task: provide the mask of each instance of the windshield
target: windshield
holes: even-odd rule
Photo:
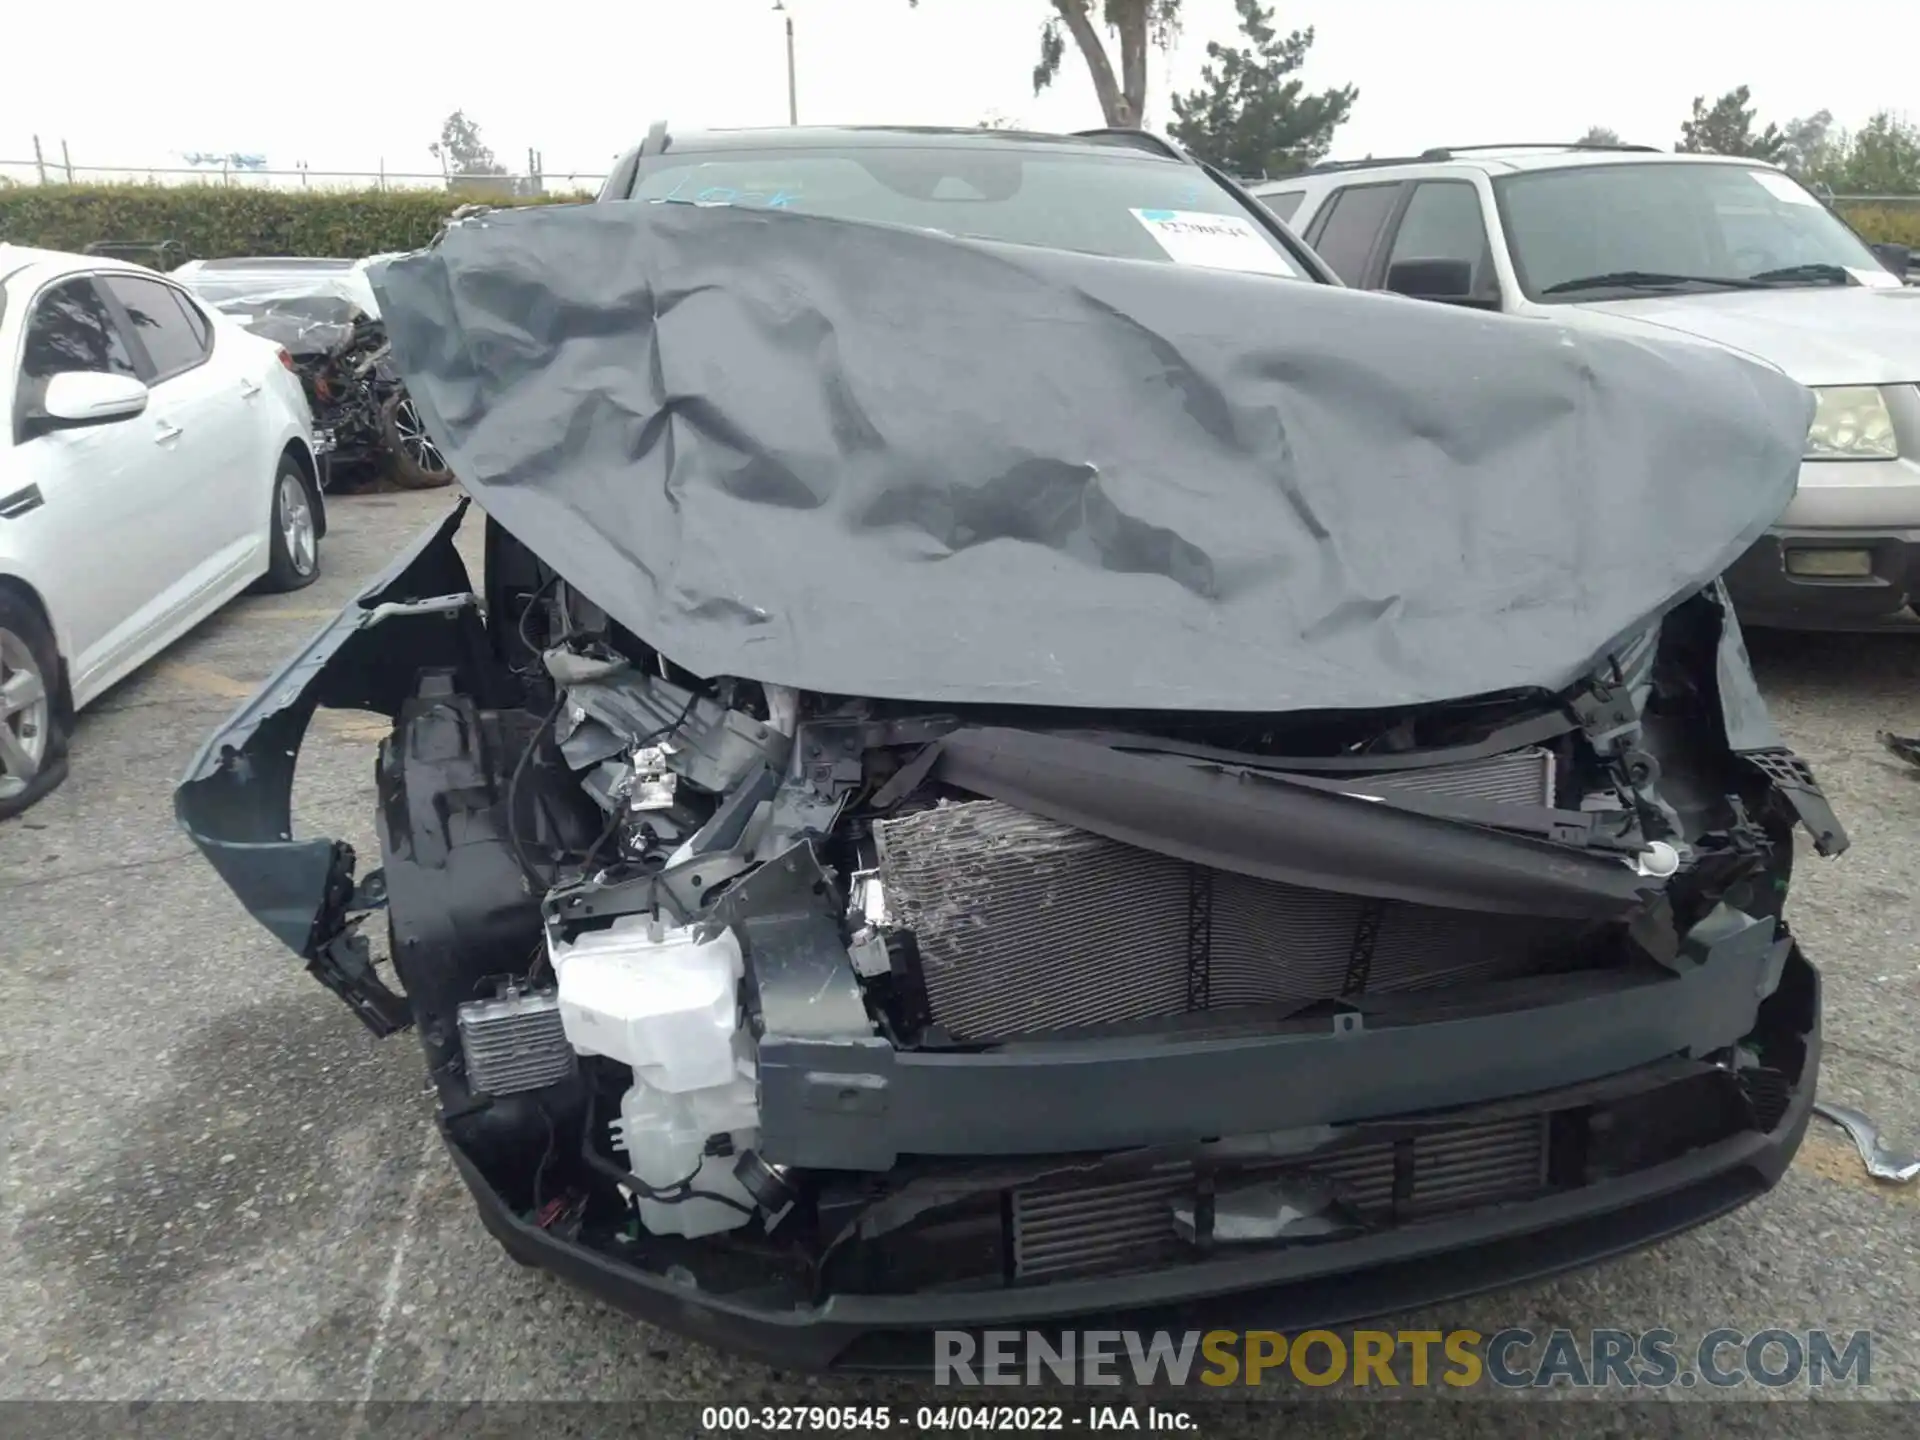
[[[794,148],[667,155],[643,163],[630,199],[752,206],[943,231],[950,234],[1132,259],[1165,261],[1305,278],[1303,267],[1233,196],[1196,167],[1118,149],[1111,155],[960,143],[952,146],[864,147],[831,151]]]
[[[1804,187],[1778,171],[1720,163],[1662,163],[1581,166],[1508,175],[1494,182],[1511,257],[1523,291],[1533,300],[1578,301],[1615,286],[1562,289],[1584,279],[1631,274],[1699,279],[1703,291],[1727,280],[1782,284],[1898,284],[1866,246]]]

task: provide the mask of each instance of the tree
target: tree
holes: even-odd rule
[[[1576,143],[1583,145],[1602,146],[1617,146],[1622,143],[1620,135],[1614,130],[1606,126],[1594,125],[1589,127]]]
[[[1833,158],[1832,130],[1833,117],[1830,111],[1823,109],[1811,115],[1790,120],[1782,130],[1780,144],[1775,157],[1775,162],[1804,181],[1826,178],[1825,172]]]
[[[1031,75],[1036,96],[1054,82],[1064,61],[1067,36],[1071,36],[1087,67],[1108,126],[1139,127],[1145,122],[1148,49],[1167,50],[1177,35],[1182,0],[1048,0],[1054,13],[1043,21],[1039,56]],[[1109,37],[1118,46],[1118,70],[1108,47]],[[908,0],[916,8],[921,0]]]
[[[1885,110],[1874,114],[1859,131],[1843,138],[1830,183],[1836,191],[1857,194],[1920,194],[1920,127]]]
[[[1750,103],[1750,88],[1743,85],[1719,97],[1709,108],[1703,96],[1694,98],[1691,118],[1682,125],[1680,142],[1676,148],[1682,152],[1741,156],[1771,161],[1778,155],[1785,138],[1775,125],[1769,124],[1764,131],[1756,134],[1753,127],[1755,112]]]
[[[430,145],[429,150],[441,163],[444,172],[450,176],[499,176],[507,173],[504,167],[498,164],[492,151],[482,141],[479,126],[465,116],[463,111],[455,110],[443,123],[440,140]]]
[[[1201,88],[1172,99],[1176,120],[1168,127],[1173,137],[1200,159],[1241,176],[1268,176],[1295,172],[1325,157],[1337,127],[1346,120],[1359,92],[1352,85],[1303,95],[1303,82],[1293,74],[1301,68],[1315,36],[1311,27],[1281,37],[1272,25],[1273,9],[1254,0],[1235,0],[1247,46],[1231,46],[1209,41]]]

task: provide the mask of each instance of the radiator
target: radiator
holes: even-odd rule
[[[1486,915],[1330,893],[1201,867],[1113,841],[988,800],[950,804],[875,824],[889,923],[914,932],[932,1019],[959,1040],[981,1040],[1254,1005],[1301,1006],[1351,993],[1405,991],[1487,981],[1534,972],[1565,932],[1565,923],[1520,916]],[[1552,755],[1534,748],[1470,764],[1367,778],[1366,789],[1416,789],[1502,803],[1551,804]]]
[[[1410,1181],[1397,1209],[1394,1202],[1395,1147],[1391,1142],[1369,1143],[1320,1158],[1248,1168],[1220,1181],[1223,1186],[1286,1174],[1306,1174],[1331,1183],[1342,1200],[1364,1220],[1415,1219],[1538,1196],[1546,1186],[1548,1116],[1535,1115],[1430,1133],[1410,1139]],[[1172,1204],[1194,1195],[1194,1169],[1182,1163],[1127,1181],[1033,1187],[1012,1192],[1011,1219],[1014,1276],[1020,1280],[1066,1279],[1156,1267],[1194,1253],[1174,1234]]]

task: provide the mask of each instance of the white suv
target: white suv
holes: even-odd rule
[[[1920,289],[1902,285],[1908,258],[1904,246],[1869,246],[1805,187],[1776,167],[1748,159],[1667,153],[1644,148],[1557,145],[1454,148],[1407,159],[1336,164],[1252,187],[1349,285],[1580,326],[1717,343],[1767,362],[1814,389],[1818,402],[1796,496],[1775,526],[1726,576],[1742,615],[1749,623],[1807,628],[1863,628],[1913,624],[1920,591]]]

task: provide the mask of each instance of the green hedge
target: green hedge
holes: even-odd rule
[[[0,241],[79,252],[96,241],[176,242],[185,258],[218,258],[240,255],[357,256],[415,248],[429,241],[463,196],[435,190],[294,191],[230,185],[0,185]],[[1902,242],[1920,248],[1920,207],[1843,203],[1843,213],[1869,240]],[[543,196],[545,203],[585,200],[584,194]]]
[[[1853,226],[1870,241],[1908,244],[1920,251],[1920,202],[1910,206],[1875,205],[1870,203],[1843,204],[1839,208]]]
[[[415,248],[429,241],[454,208],[469,197],[438,190],[293,191],[245,186],[116,184],[96,186],[0,185],[0,241],[77,252],[96,242],[177,242],[181,259],[265,255],[353,257]],[[487,200],[494,204],[567,202],[590,197],[568,194],[527,202]]]

